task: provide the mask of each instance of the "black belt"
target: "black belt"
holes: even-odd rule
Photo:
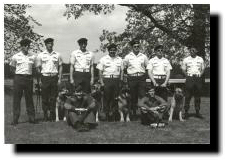
[[[27,77],[32,77],[32,75],[26,74],[16,74],[16,76]]]

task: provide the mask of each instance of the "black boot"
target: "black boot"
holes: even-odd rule
[[[198,110],[196,110],[196,117],[200,119],[204,119],[204,117],[200,114]]]
[[[184,119],[187,120],[189,119],[189,115],[188,111],[185,111],[184,115]]]

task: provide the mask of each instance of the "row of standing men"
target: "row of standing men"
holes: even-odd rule
[[[140,40],[134,39],[130,42],[133,51],[126,55],[124,59],[117,56],[117,44],[109,44],[107,48],[109,54],[101,58],[96,68],[99,70],[99,78],[101,85],[104,89],[104,108],[106,115],[109,113],[109,107],[114,105],[114,99],[118,94],[120,84],[124,82],[123,72],[126,71],[127,77],[127,82],[130,89],[131,101],[131,108],[133,116],[136,117],[137,106],[138,100],[145,96],[146,80],[146,69],[151,82],[152,86],[156,88],[156,94],[160,96],[167,101],[167,87],[172,67],[168,59],[167,60],[164,56],[163,46],[159,45],[154,48],[156,56],[149,60],[146,55],[140,52]],[[36,56],[30,53],[29,50],[31,41],[27,39],[21,40],[20,44],[21,48],[21,51],[13,56],[10,64],[15,72],[14,81],[13,104],[13,119],[12,124],[17,126],[20,114],[20,101],[24,90],[28,117],[30,123],[38,123],[35,119],[35,112],[32,95],[33,89],[33,82],[32,71],[34,67],[38,73],[38,80],[40,80],[41,85],[42,107],[45,121],[55,121],[56,117],[55,112],[55,108],[57,93],[57,86],[61,83],[62,77],[62,58],[60,54],[53,50],[54,39],[48,37],[45,41],[46,50],[40,53]],[[75,86],[82,83],[83,92],[90,93],[90,89],[94,82],[94,54],[86,49],[88,40],[85,38],[81,38],[77,41],[81,49],[73,51],[70,56],[70,83],[75,85]],[[193,95],[195,98],[195,106],[196,114],[200,116],[200,94],[202,86],[202,82],[201,78],[205,69],[203,59],[197,55],[197,50],[191,46],[189,56],[183,60],[182,69],[186,76],[185,115],[188,116],[188,112],[190,105],[190,101]]]

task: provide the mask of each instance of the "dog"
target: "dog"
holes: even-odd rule
[[[69,88],[68,83],[64,82],[59,86],[59,90],[58,95],[56,99],[56,122],[60,120],[66,121],[65,110],[64,105],[68,96],[70,92],[69,93]]]
[[[95,82],[91,87],[91,96],[95,99],[96,105],[96,115],[95,113],[96,117],[96,122],[100,122],[98,121],[103,120],[105,119],[105,116],[103,112],[103,90],[100,84],[101,83]]]
[[[124,122],[126,119],[126,122],[130,122],[130,104],[131,102],[130,97],[131,99],[129,92],[129,88],[127,86],[123,86],[121,90],[120,91],[119,96],[116,98],[118,106],[118,110],[120,117],[120,122]]]
[[[169,118],[168,121],[172,122],[173,116],[175,109],[177,112],[178,114],[179,112],[179,119],[180,121],[184,121],[184,119],[182,117],[182,111],[184,108],[184,104],[185,100],[182,89],[181,88],[177,88],[176,87],[175,92],[172,98],[170,108]]]

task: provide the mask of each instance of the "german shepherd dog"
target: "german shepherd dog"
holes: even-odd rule
[[[65,111],[64,105],[66,101],[67,97],[68,95],[69,97],[70,90],[69,92],[69,88],[71,88],[71,85],[67,82],[62,82],[58,88],[58,95],[56,101],[56,121],[63,120],[65,121],[66,120]]]
[[[180,121],[184,121],[184,119],[182,117],[182,111],[184,108],[184,102],[185,100],[182,89],[180,88],[176,88],[173,96],[171,102],[170,108],[169,119],[168,121],[172,122],[174,111],[176,111],[179,115],[179,119]]]
[[[91,87],[91,96],[95,99],[97,107],[95,108],[97,108],[96,113],[96,122],[99,122],[99,120],[104,120],[105,118],[105,114],[103,112],[103,90],[100,84],[101,83],[95,82]]]
[[[120,91],[119,96],[116,98],[118,106],[118,110],[120,117],[120,122],[125,122],[123,121],[130,122],[130,108],[131,98],[129,93],[129,89],[128,86],[124,85]]]

